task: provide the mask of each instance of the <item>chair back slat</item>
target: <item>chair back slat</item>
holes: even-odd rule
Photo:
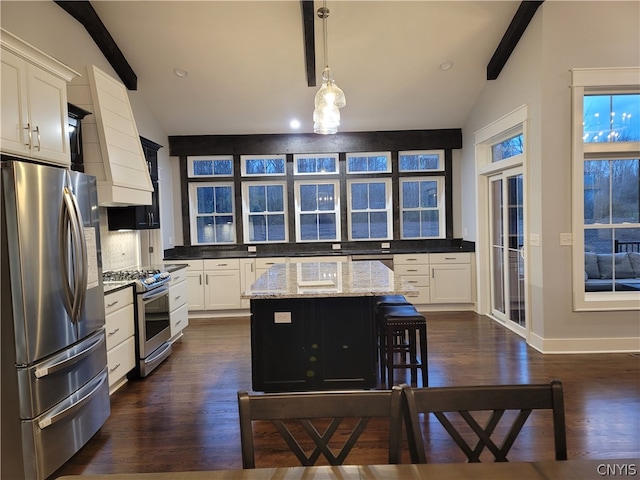
[[[552,411],[554,433],[555,453],[556,460],[566,460],[567,456],[563,393],[561,381],[553,380],[551,384],[535,385],[511,385],[423,388],[413,388],[408,385],[403,385],[403,407],[412,463],[426,463],[426,455],[419,415],[423,413],[432,413],[465,455],[469,462],[479,462],[481,455],[485,448],[489,450],[497,461],[508,461],[508,455],[513,445],[533,410],[543,409]],[[474,433],[476,438],[474,447],[464,438],[459,429],[451,420],[450,415],[458,415]],[[501,421],[508,426],[507,432],[501,440],[495,440],[496,428]],[[492,412],[483,427],[477,419],[479,412]],[[504,416],[505,411],[515,411],[514,415]]]
[[[332,465],[342,465],[365,430],[371,418],[381,417],[389,419],[389,463],[399,463],[402,426],[401,388],[396,386],[390,390],[362,391],[298,392],[284,393],[250,394],[244,391],[238,392],[238,402],[242,450],[243,468],[255,468],[255,457],[253,433],[253,421],[270,421],[285,441],[289,449],[294,453],[301,465],[308,466],[314,465],[322,456]],[[297,437],[302,431],[293,432],[293,425],[300,425],[315,446],[310,454],[305,453]],[[347,437],[340,447],[330,447],[329,443],[340,427],[340,433]],[[342,431],[347,418],[355,420],[355,424],[349,422],[350,431],[346,433]],[[319,430],[317,425],[330,419],[328,426]]]

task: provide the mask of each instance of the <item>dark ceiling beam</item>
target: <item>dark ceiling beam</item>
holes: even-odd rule
[[[305,58],[307,82],[309,87],[316,87],[316,69],[315,46],[315,17],[314,4],[313,0],[301,0],[302,20],[303,20],[304,40]]]
[[[121,51],[94,9],[88,0],[84,0],[64,1],[54,0],[56,4],[63,9],[83,25],[103,54],[109,62],[124,84],[130,90],[137,90],[137,77]]]
[[[538,8],[545,0],[540,1],[522,1],[511,22],[487,66],[487,80],[496,80],[519,41]]]

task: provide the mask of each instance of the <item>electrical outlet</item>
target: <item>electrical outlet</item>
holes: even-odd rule
[[[572,245],[572,233],[561,233],[560,236],[560,245],[563,246],[568,246]]]
[[[541,235],[532,233],[532,234],[529,235],[529,244],[532,246],[540,246],[540,236]]]
[[[291,312],[274,312],[274,323],[278,324],[279,323],[292,323],[291,316]]]
[[[381,249],[389,249],[390,247],[390,243],[388,242],[382,242],[381,245]]]
[[[340,250],[341,248],[341,244],[337,243],[339,244],[332,244],[332,249],[335,250]]]
[[[255,246],[248,246],[248,252],[255,252],[257,251],[257,247]]]

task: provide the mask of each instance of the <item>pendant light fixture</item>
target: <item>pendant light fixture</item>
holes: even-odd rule
[[[324,0],[322,7],[317,10],[318,17],[322,19],[323,27],[324,60],[325,64],[322,76],[322,85],[315,97],[315,108],[313,113],[314,129],[314,133],[323,134],[336,134],[340,123],[340,114],[339,109],[346,105],[346,101],[344,93],[335,83],[333,76],[329,67],[328,56],[328,46],[327,19],[329,15],[329,10],[326,6],[326,0]]]

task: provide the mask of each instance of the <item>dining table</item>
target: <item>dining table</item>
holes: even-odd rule
[[[640,458],[590,459],[574,459],[562,461],[551,460],[527,462],[401,464],[395,465],[354,465],[332,466],[304,466],[246,469],[170,472],[127,473],[66,475],[57,480],[423,480],[427,479],[444,480],[583,480],[610,478],[637,478],[639,474]]]

